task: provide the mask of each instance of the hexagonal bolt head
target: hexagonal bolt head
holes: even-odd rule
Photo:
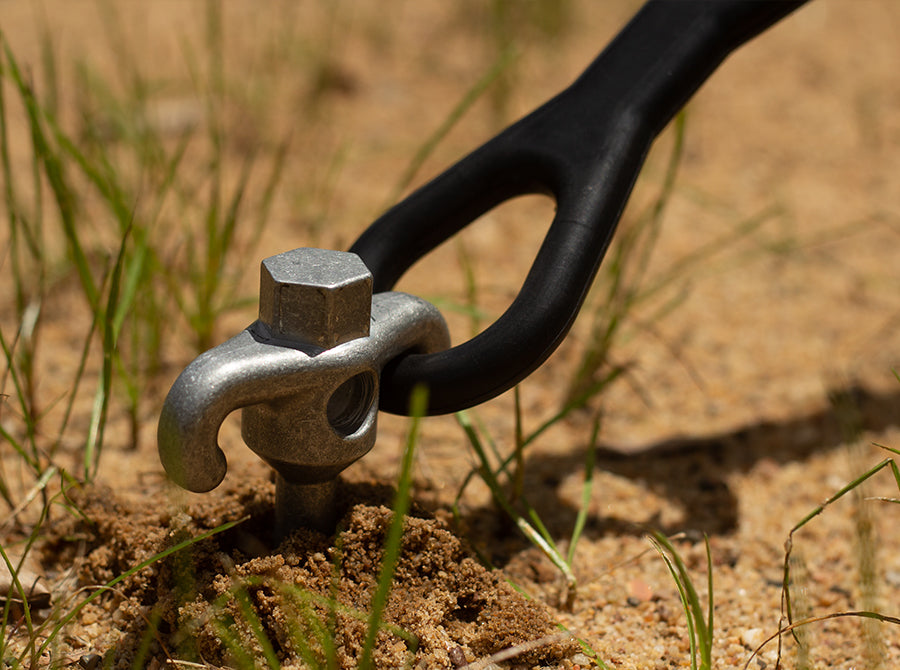
[[[307,345],[328,349],[351,340],[369,336],[373,279],[367,267],[356,254],[316,248],[300,248],[265,259],[261,265],[259,319],[266,324],[276,337]]]

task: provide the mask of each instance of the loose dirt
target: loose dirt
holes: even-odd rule
[[[108,657],[115,667],[129,668],[172,658],[221,666],[251,660],[260,665],[266,662],[261,640],[268,640],[282,667],[302,667],[302,642],[312,647],[306,653],[326,664],[323,633],[332,641],[340,667],[352,667],[359,658],[366,636],[366,619],[377,585],[386,531],[393,515],[386,506],[388,486],[343,485],[339,498],[347,510],[334,539],[312,531],[298,531],[277,543],[272,538],[274,487],[246,484],[216,493],[203,503],[162,511],[120,502],[112,491],[91,487],[73,497],[85,517],[65,520],[48,529],[43,546],[44,563],[78,564],[78,584],[103,584],[178,543],[240,518],[248,521],[159,562],[123,581],[109,597],[85,608],[80,617],[93,648],[116,650]],[[452,653],[473,661],[534,640],[549,638],[544,645],[518,655],[519,662],[553,663],[574,653],[572,641],[561,642],[554,634],[550,609],[517,593],[499,573],[484,569],[447,526],[421,512],[406,519],[403,543],[383,621],[395,627],[381,631],[373,657],[376,667],[400,667],[413,661],[420,667],[448,667]],[[242,609],[245,603],[254,607],[260,628],[254,630]],[[318,631],[309,621],[330,619],[332,623]]]
[[[416,637],[417,649],[393,627],[379,632],[375,667],[449,668],[485,661],[499,651],[521,648],[503,667],[590,667],[590,652],[557,633],[559,623],[613,669],[690,667],[689,631],[674,579],[646,538],[652,528],[672,536],[705,605],[708,590],[705,536],[709,538],[715,620],[711,657],[715,668],[900,668],[900,630],[895,625],[851,616],[819,620],[781,637],[785,543],[792,528],[831,495],[888,455],[873,443],[899,448],[900,384],[891,370],[900,362],[900,217],[900,70],[900,7],[891,0],[856,3],[816,0],[729,59],[689,105],[684,157],[647,275],[661,290],[631,312],[613,362],[627,364],[628,374],[590,407],[603,418],[585,526],[571,566],[579,584],[570,608],[559,572],[515,527],[476,479],[466,487],[455,519],[450,509],[474,463],[460,428],[448,417],[427,419],[420,439],[411,516],[384,621]],[[134,574],[101,595],[66,626],[53,658],[63,665],[164,667],[172,657],[215,668],[238,663],[228,640],[260,663],[266,652],[251,628],[255,616],[282,665],[299,667],[296,631],[320,651],[307,611],[316,612],[344,667],[354,667],[365,631],[357,616],[371,605],[407,421],[383,415],[376,449],[344,474],[343,521],[335,538],[300,532],[279,544],[271,538],[271,473],[242,445],[235,420],[219,434],[231,468],[223,485],[207,495],[181,493],[165,481],[155,450],[155,422],[164,392],[193,355],[184,324],[176,323],[136,434],[121,409],[114,408],[96,483],[72,493],[84,517],[53,504],[36,565],[57,604],[73,603],[161,550],[229,521],[248,520]],[[410,158],[496,58],[501,37],[478,3],[361,3],[332,12],[323,4],[234,2],[223,3],[228,82],[239,92],[224,116],[235,166],[253,150],[270,150],[289,129],[295,134],[284,181],[255,257],[300,245],[346,248],[390,198]],[[104,39],[132,45],[155,75],[159,116],[177,130],[203,112],[191,95],[190,43],[202,54],[204,14],[198,2],[117,3],[121,26],[111,34],[101,6],[9,0],[0,6],[0,25],[21,60],[40,73],[40,24],[44,20],[69,71],[82,59],[114,81],[120,62]],[[896,522],[897,485],[885,469],[863,489],[830,505],[793,536],[791,593],[798,619],[867,610],[900,615],[900,542]],[[506,99],[486,95],[440,144],[413,181],[422,182],[570,82],[639,5],[626,1],[564,3],[570,17],[557,38],[517,15],[511,32],[519,57],[508,74]],[[490,320],[512,299],[552,215],[552,203],[530,197],[492,212],[460,237],[479,288],[478,304]],[[564,552],[582,504],[591,412],[558,424],[528,449],[522,490]],[[43,306],[40,393],[51,411],[80,356],[78,337],[88,322],[64,276]],[[521,387],[526,431],[553,415],[590,339],[592,314],[606,297],[594,293],[565,345]],[[457,342],[470,337],[472,321],[454,307],[467,303],[460,250],[451,243],[411,270],[400,288],[440,303]],[[659,191],[673,138],[667,131],[652,151],[622,225],[636,221]],[[510,394],[479,408],[478,418],[507,454],[515,431]],[[74,435],[57,454],[60,465],[80,473],[82,435]],[[218,342],[254,320],[253,308],[224,316]],[[71,427],[86,433],[91,396],[86,392]],[[18,548],[24,528],[4,525],[3,548]],[[242,294],[256,293],[256,260],[247,268]],[[63,77],[62,100],[77,99],[76,79]],[[17,143],[28,144],[23,118],[11,116]],[[4,454],[5,473],[21,473],[12,455]],[[81,121],[64,105],[62,120],[76,128]],[[339,600],[337,611],[310,594]]]

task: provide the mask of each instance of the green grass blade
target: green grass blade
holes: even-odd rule
[[[881,449],[888,451],[895,454],[896,455],[900,456],[900,450],[890,447],[890,446],[878,444],[876,443],[875,447],[876,446]],[[898,482],[898,485],[900,485],[900,482]]]
[[[85,481],[91,481],[99,464],[99,458],[103,443],[111,390],[113,365],[117,344],[114,329],[114,316],[117,310],[126,248],[130,232],[130,227],[122,238],[110,279],[110,286],[103,321],[103,335],[102,339],[103,361],[85,446],[84,461],[84,473]]]
[[[790,587],[791,579],[790,561],[793,548],[793,536],[804,526],[820,514],[829,506],[885,468],[890,467],[900,490],[900,472],[893,458],[887,458],[854,479],[804,516],[789,532],[785,544],[785,549],[782,573],[782,610],[789,624],[793,624],[793,607]],[[897,453],[895,449],[887,449],[892,452]]]
[[[601,421],[600,414],[596,413],[594,418],[590,441],[586,451],[584,467],[585,473],[580,504],[570,539],[566,561],[570,566],[573,564],[577,545],[587,521],[593,489],[593,478]]]
[[[376,591],[372,600],[367,632],[358,667],[362,670],[367,670],[372,667],[375,642],[380,623],[390,590],[394,571],[400,554],[404,521],[411,501],[412,471],[421,420],[427,410],[427,388],[419,386],[415,389],[412,396],[410,411],[411,421],[403,457],[396,495],[393,508],[394,515],[386,537],[383,562]]]
[[[515,467],[512,479],[512,493],[510,497],[513,503],[522,497],[524,487],[525,465],[524,453],[525,445],[523,426],[523,420],[521,404],[521,395],[519,385],[515,385],[514,390],[514,456]]]
[[[691,670],[697,670],[698,666],[697,661],[697,636],[693,614],[686,588],[672,559],[666,551],[666,547],[658,542],[658,537],[655,533],[653,538],[651,538],[651,542],[665,563],[676,586],[684,613],[686,617],[686,624],[688,628],[691,665]]]
[[[712,630],[711,626],[713,621],[712,594],[712,566],[711,557],[707,538],[706,542],[710,592],[708,599],[709,606],[707,614],[705,615],[689,572],[680,555],[667,537],[658,531],[653,531],[653,541],[667,552],[664,556],[668,566],[675,571],[674,575],[687,607],[686,613],[693,626],[697,638],[702,670],[711,670]]]
[[[572,412],[585,406],[590,399],[603,389],[611,384],[627,371],[626,366],[613,366],[605,376],[591,384],[576,397],[566,402],[558,412],[541,424],[525,438],[523,446],[528,446],[547,430],[566,417]]]
[[[533,526],[548,545],[554,546],[554,552],[555,550],[555,543],[551,535],[543,522],[537,512],[533,507],[523,500],[522,502],[525,506],[526,512],[531,520]]]
[[[770,206],[736,225],[735,230],[729,230],[724,234],[701,245],[668,267],[664,273],[652,284],[641,292],[640,300],[645,300],[655,295],[673,284],[678,277],[682,277],[692,268],[708,267],[706,261],[713,256],[755,232],[782,212],[781,208],[777,206]]]
[[[27,402],[27,397],[24,391],[14,362],[14,352],[0,329],[0,343],[7,366],[7,374],[12,381],[22,417],[28,425],[27,429],[28,433],[32,434],[31,417],[31,412]],[[39,472],[39,465],[37,459],[29,454],[25,446],[15,439],[0,425],[0,428],[3,432],[4,436],[22,457],[34,472]]]
[[[233,595],[238,605],[241,614],[262,651],[270,670],[277,670],[282,666],[257,614],[250,600],[249,594],[245,588],[241,587],[234,590]]]
[[[14,583],[14,587],[22,602],[24,620],[28,634],[28,641],[17,660],[24,665],[24,658],[30,657],[30,667],[38,667],[41,654],[36,648],[37,641],[40,637],[43,626],[35,628],[31,614],[31,607],[19,575],[23,564],[36,543],[43,536],[42,529],[49,515],[50,506],[48,502],[41,508],[38,518],[33,525],[21,554],[21,558],[18,565],[13,566],[6,552],[0,546],[0,553]],[[3,624],[7,623],[10,603],[8,598],[3,611]]]
[[[760,643],[744,664],[743,670],[748,670],[752,661],[756,658],[764,647],[774,640],[789,632],[793,634],[797,629],[815,623],[820,623],[842,618],[859,618],[873,620],[900,626],[900,617],[891,616],[878,612],[863,610],[836,612],[807,618],[790,624],[781,628]]]
[[[155,640],[162,646],[162,642],[159,637],[159,625],[162,620],[162,612],[158,605],[153,607],[148,617],[145,618],[147,626],[136,652],[131,666],[133,670],[138,670],[147,667],[147,657],[150,652],[150,647]]]
[[[673,194],[679,168],[683,158],[687,112],[683,111],[674,119],[674,141],[660,190],[648,211],[639,218],[635,225],[623,227],[618,233],[616,243],[604,264],[607,286],[605,299],[594,315],[591,340],[579,363],[566,394],[565,402],[570,405],[577,397],[587,403],[591,396],[585,397],[585,390],[593,386],[592,381],[608,363],[610,349],[627,316],[640,298],[652,255],[662,227],[663,215]],[[593,389],[596,394],[603,386]]]
[[[437,128],[418,149],[411,159],[390,196],[382,209],[386,209],[395,203],[414,180],[418,172],[428,158],[464,115],[494,82],[498,79],[514,60],[514,53],[510,50],[504,50],[488,70],[463,96]]]
[[[235,631],[237,623],[229,614],[223,622],[217,617],[213,617],[210,622],[223,646],[228,650],[232,658],[230,659],[238,670],[256,670],[257,667],[254,659],[250,652],[246,649],[240,637]],[[220,604],[219,599],[215,604]],[[233,598],[235,594],[230,594]]]
[[[131,311],[142,287],[142,282],[145,278],[152,253],[150,246],[149,235],[146,230],[131,229],[136,233],[132,235],[135,243],[122,284],[121,293],[114,306],[111,324],[113,341],[118,342],[125,320]]]
[[[271,585],[280,593],[284,599],[292,603],[299,615],[286,617],[291,640],[303,662],[310,668],[318,668],[337,669],[337,650],[334,640],[334,631],[330,624],[323,623],[313,607],[310,594],[293,584],[277,582]],[[330,620],[336,610],[333,599],[329,599],[326,608]],[[324,658],[320,657],[309,643],[314,639],[321,648]]]
[[[45,117],[46,123],[53,132],[55,141],[65,155],[71,158],[84,176],[93,184],[100,194],[102,202],[111,210],[120,227],[120,232],[124,232],[125,228],[130,224],[132,216],[132,204],[118,178],[118,169],[110,163],[108,155],[104,153],[100,153],[97,158],[98,164],[93,163],[58,125],[53,117]]]
[[[462,411],[455,414],[456,419],[466,435],[481,464],[478,472],[491,491],[494,499],[525,536],[546,555],[565,577],[568,589],[571,593],[577,581],[569,566],[534,510],[523,500],[530,515],[539,522],[539,529],[533,526],[515,510],[504,493],[491,467],[480,436],[466,411]]]
[[[59,109],[60,89],[57,65],[56,40],[54,40],[46,15],[42,17],[40,33],[41,69],[44,76],[44,87],[47,101],[46,107],[53,115],[57,114]]]
[[[34,639],[34,627],[32,618],[32,614],[26,587],[22,583],[19,577],[20,570],[27,554],[23,552],[23,556],[18,564],[14,564],[5,550],[0,545],[0,555],[12,580],[14,592],[19,598],[22,604],[23,617],[29,639]],[[8,603],[4,611],[3,621],[4,627],[8,620]],[[10,598],[4,598],[8,601]]]
[[[100,312],[95,312],[91,321],[88,331],[85,336],[79,361],[71,386],[71,390],[68,395],[68,400],[61,424],[57,434],[57,443],[61,442],[72,416],[76,398],[85,374],[89,355],[94,336],[100,324],[101,316]]]
[[[39,494],[44,494],[51,479],[61,472],[56,465],[52,465],[45,469],[36,482],[25,494],[17,504],[11,506],[11,513],[3,523],[0,523],[0,530],[8,524],[16,520],[16,517],[23,511],[36,499]]]
[[[790,534],[791,535],[807,524],[807,523],[820,514],[829,506],[841,498],[848,493],[852,491],[886,467],[888,467],[894,462],[892,458],[887,458],[854,479],[812,510],[791,529]]]
[[[707,607],[706,632],[706,643],[704,649],[706,667],[712,669],[712,663],[711,655],[714,635],[714,599],[713,566],[709,538],[704,533],[704,540],[706,552],[707,564]]]
[[[337,650],[335,645],[332,631],[322,623],[311,606],[306,602],[301,602],[299,606],[305,625],[305,630],[298,630],[292,637],[300,647],[301,656],[309,667],[320,667],[324,666],[329,669],[337,667]],[[315,639],[323,649],[324,659],[318,659],[307,641],[310,637]],[[334,611],[334,607],[329,607],[329,611]]]
[[[11,164],[9,144],[9,130],[7,119],[4,86],[0,85],[0,166],[2,170],[4,185],[4,199],[10,222],[11,237],[15,238],[18,227],[18,219],[17,214],[19,210],[16,196],[15,177]],[[4,80],[5,68],[2,60],[0,60],[0,84]],[[5,36],[0,30],[0,43],[6,46]],[[31,247],[36,256],[37,245],[32,242]],[[17,271],[14,276],[20,276]],[[13,258],[17,258],[14,253]]]
[[[462,237],[457,235],[455,239],[456,253],[463,275],[465,294],[464,312],[470,316],[470,331],[471,337],[475,337],[481,330],[481,321],[484,315],[478,307],[479,297],[479,289],[475,274],[475,266],[471,255]]]
[[[4,42],[4,48],[10,73],[17,90],[24,103],[31,132],[32,143],[54,196],[54,201],[59,212],[64,234],[85,295],[92,310],[99,310],[100,294],[91,272],[89,264],[76,229],[75,217],[76,205],[74,193],[65,175],[65,167],[60,157],[51,147],[43,127],[44,116],[32,90],[23,77],[16,60],[8,45]]]

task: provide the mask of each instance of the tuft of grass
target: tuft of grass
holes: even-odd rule
[[[321,595],[277,579],[250,576],[241,578],[235,585],[213,602],[210,624],[217,632],[223,645],[231,656],[230,665],[238,670],[251,670],[262,666],[276,670],[283,665],[252,603],[254,593],[264,590],[276,594],[281,606],[290,614],[285,617],[285,631],[284,650],[294,655],[308,667],[314,669],[331,670],[339,667],[339,658],[333,630],[328,621],[338,614],[363,622],[372,623],[371,612],[365,612],[345,605],[334,598]],[[383,632],[398,638],[406,644],[411,660],[418,645],[418,639],[406,630],[378,619],[375,623],[377,633]],[[255,654],[248,650],[238,631],[247,631],[257,648]],[[357,667],[363,667],[361,660]]]
[[[230,149],[223,111],[230,105],[226,95],[231,84],[224,64],[223,19],[219,2],[205,3],[205,42],[201,58],[188,43],[182,43],[196,96],[188,99],[197,104],[202,121],[187,121],[173,144],[168,132],[151,118],[154,91],[164,85],[147,78],[127,44],[115,39],[112,47],[117,60],[123,64],[124,93],[118,95],[113,87],[81,65],[81,78],[84,83],[80,114],[85,121],[85,141],[90,151],[115,167],[115,175],[107,175],[129,203],[144,203],[140,240],[150,240],[140,251],[148,255],[146,275],[137,275],[147,289],[162,279],[164,290],[147,291],[153,302],[134,313],[152,315],[143,326],[165,323],[171,298],[190,329],[198,354],[214,345],[218,318],[248,303],[237,294],[239,278],[247,268],[235,258],[251,256],[269,217],[273,198],[282,178],[285,160],[291,143],[290,135],[280,139],[270,157],[267,175],[256,186],[261,196],[249,203],[248,191],[259,161],[256,149],[245,150],[236,181],[229,174]],[[162,334],[149,328],[140,344],[152,344],[155,357],[146,362],[150,369],[157,367]],[[124,33],[112,6],[107,6],[108,34]],[[165,237],[174,233],[179,248],[175,250]],[[185,221],[200,221],[201,226],[185,225]],[[239,224],[249,232],[239,237]],[[117,149],[109,151],[111,137]],[[95,119],[106,120],[99,127]]]
[[[777,667],[781,667],[783,636],[790,634],[797,644],[797,654],[794,660],[795,667],[804,668],[812,667],[809,659],[811,644],[808,630],[811,625],[846,618],[860,619],[862,630],[862,656],[868,667],[880,667],[884,657],[874,654],[883,644],[879,626],[885,624],[900,625],[900,616],[893,616],[868,607],[871,601],[862,587],[861,594],[863,609],[814,615],[809,607],[805,593],[797,593],[806,590],[805,563],[798,555],[794,542],[795,534],[844,496],[855,496],[863,485],[884,470],[889,471],[900,493],[900,469],[895,460],[900,450],[876,445],[894,455],[883,460],[852,480],[812,510],[792,527],[785,542],[782,582],[782,618],[777,631],[761,642],[748,658],[743,667],[747,670],[752,662],[769,643],[778,640]],[[708,538],[704,537],[706,550],[707,592],[705,608],[691,575],[671,539],[658,531],[652,531],[649,537],[651,544],[664,561],[675,584],[686,619],[690,649],[690,663],[692,670],[712,670],[712,659],[715,603],[712,560]],[[857,576],[864,584],[868,578],[867,561],[872,561],[874,557],[870,557],[857,565]],[[900,497],[890,498],[878,497],[865,499],[895,504],[900,503]],[[874,642],[870,636],[878,636]]]
[[[886,615],[872,609],[863,609],[859,611],[836,613],[824,616],[808,616],[798,619],[796,599],[791,587],[796,583],[794,572],[794,535],[829,507],[848,494],[855,495],[862,486],[883,470],[889,470],[900,493],[900,467],[891,455],[856,477],[812,510],[790,529],[786,541],[782,577],[782,620],[788,623],[780,627],[778,632],[765,641],[762,646],[774,639],[778,638],[778,653],[780,659],[782,648],[782,635],[789,632],[802,648],[805,643],[802,635],[798,635],[798,631],[809,624],[841,617],[853,617],[862,619],[864,627],[868,627],[870,621],[900,624],[900,619]],[[868,636],[878,634],[864,628],[864,653],[867,657],[880,647],[881,642],[873,642]],[[865,562],[858,566],[859,578],[865,583],[868,579],[869,565]],[[876,445],[896,456],[900,455],[900,450],[882,445]],[[864,608],[871,604],[871,599],[864,589],[862,593]],[[884,502],[893,503],[900,502],[900,498],[873,498]],[[879,663],[879,659],[872,659]]]
[[[175,136],[153,123],[148,112],[161,83],[144,75],[126,40],[111,40],[122,84],[107,81],[82,62],[73,64],[78,94],[74,106],[82,126],[74,130],[58,116],[60,79],[66,74],[48,29],[41,36],[42,88],[35,83],[30,65],[21,63],[0,31],[0,207],[8,226],[7,246],[0,260],[10,283],[13,307],[0,321],[0,349],[5,368],[0,379],[0,439],[11,447],[0,462],[0,498],[9,510],[10,534],[25,532],[26,555],[60,497],[73,483],[93,481],[100,468],[111,416],[123,406],[132,426],[130,444],[137,447],[140,426],[149,419],[145,404],[173,337],[186,338],[177,330],[189,327],[199,348],[211,342],[221,315],[244,304],[238,288],[243,266],[268,221],[291,142],[288,135],[263,157],[262,151],[245,155],[236,181],[231,172],[231,147],[222,120],[185,128]],[[33,617],[26,595],[31,585],[18,582],[19,566],[3,555],[23,604],[20,614],[5,606],[0,637],[0,656],[11,659],[13,615],[22,618],[18,631],[27,635],[28,645],[14,663],[31,668],[60,640],[60,633],[99,592],[82,602],[57,604],[48,619]],[[49,397],[39,383],[48,309],[64,301],[78,313],[67,333],[76,351],[72,365],[56,375],[57,397]],[[197,93],[215,112],[226,107],[226,74],[221,68],[221,18],[217,2],[209,2],[208,39],[204,56],[214,65],[195,64]],[[23,118],[29,146],[25,159],[13,155],[16,116]],[[101,5],[102,19],[115,26],[115,3]],[[147,564],[142,564],[98,589],[107,591]],[[120,26],[105,33],[114,37],[125,35]]]
[[[0,556],[12,576],[15,593],[21,603],[22,618],[25,628],[25,644],[18,650],[13,649],[13,636],[7,634],[11,613],[10,609],[11,599],[7,598],[2,611],[2,626],[0,630],[0,654],[11,667],[42,667],[42,658],[60,642],[60,637],[71,622],[75,620],[84,608],[105,593],[114,590],[117,585],[146,568],[167,557],[180,552],[214,535],[226,531],[244,521],[245,519],[228,522],[194,537],[188,538],[148,558],[104,584],[93,587],[84,587],[65,600],[54,604],[49,615],[39,621],[35,618],[29,594],[30,584],[23,584],[19,578],[21,567],[28,552],[40,536],[40,528],[50,508],[48,504],[42,508],[42,519],[33,526],[20,561],[15,565],[6,550],[0,545]],[[80,599],[77,598],[87,591],[88,595]]]
[[[854,549],[857,565],[857,583],[862,610],[877,611],[879,603],[879,581],[877,573],[878,551],[878,539],[874,531],[874,517],[870,506],[866,504],[867,492],[867,483],[863,482],[852,491],[852,516],[854,528]],[[843,442],[847,445],[847,461],[851,471],[861,471],[864,460],[863,419],[852,390],[829,392],[829,400],[837,417]],[[878,622],[872,619],[865,619],[861,622],[863,655],[866,667],[875,669],[880,667],[885,653],[884,642],[880,633]]]
[[[649,540],[664,561],[675,583],[687,622],[690,650],[691,670],[712,670],[712,654],[714,623],[714,601],[712,560],[708,538],[704,536],[707,561],[707,602],[705,611],[686,565],[670,540],[662,533],[654,531]]]
[[[470,472],[460,485],[453,507],[455,517],[460,518],[460,502],[465,490],[474,476],[480,477],[490,489],[494,502],[515,524],[525,537],[541,550],[559,571],[563,577],[565,585],[560,601],[562,609],[571,611],[577,594],[577,579],[572,569],[577,545],[586,521],[592,492],[594,460],[600,426],[599,414],[595,419],[589,446],[585,451],[585,475],[580,508],[568,542],[568,550],[565,554],[521,489],[522,483],[517,473],[522,473],[521,462],[514,474],[509,471],[510,464],[521,455],[528,438],[535,438],[534,432],[525,439],[517,428],[516,435],[516,447],[511,455],[505,457],[501,455],[494,441],[469,413],[464,411],[455,414],[457,422],[463,430],[477,459],[477,467]],[[520,406],[517,401],[516,408],[520,414]]]
[[[216,324],[222,315],[249,302],[237,293],[244,266],[234,259],[250,257],[268,220],[290,145],[289,136],[279,142],[269,156],[266,174],[257,176],[260,161],[255,151],[245,156],[236,181],[230,174],[222,109],[226,107],[221,14],[218,3],[208,2],[205,64],[192,62],[198,98],[206,102],[206,122],[183,128],[175,139],[149,117],[155,93],[162,85],[144,75],[126,40],[112,3],[103,4],[101,11],[123,83],[119,87],[93,72],[85,63],[76,63],[77,110],[83,126],[80,132],[67,131],[56,117],[60,73],[50,31],[43,32],[42,51],[48,91],[39,93],[0,33],[0,73],[25,113],[31,144],[31,172],[14,172],[10,150],[6,86],[0,92],[0,167],[4,181],[3,205],[10,222],[9,266],[13,280],[18,328],[14,337],[3,335],[3,349],[23,429],[22,443],[35,463],[38,450],[52,458],[57,447],[40,445],[49,408],[36,394],[36,367],[46,302],[71,288],[73,274],[91,321],[83,341],[81,359],[67,397],[51,401],[61,415],[58,442],[63,438],[98,346],[102,357],[84,453],[83,476],[89,480],[96,472],[111,400],[123,396],[130,423],[130,444],[138,446],[147,388],[161,368],[163,354],[177,332],[172,307],[181,313],[199,352],[214,344]],[[63,254],[47,241],[55,237],[65,241]],[[184,225],[193,220],[203,225]]]
[[[23,439],[19,440],[7,431],[5,436],[21,455],[29,454],[26,460],[38,479],[55,453],[71,414],[93,340],[98,337],[102,356],[85,443],[83,467],[86,480],[91,477],[102,445],[112,381],[112,367],[117,354],[117,320],[133,299],[135,287],[123,286],[122,280],[127,272],[125,250],[131,229],[125,226],[111,269],[108,262],[99,277],[95,276],[78,225],[78,205],[67,161],[73,154],[80,159],[47,110],[41,106],[4,37],[0,34],[3,51],[3,74],[9,77],[26,113],[33,149],[32,157],[34,188],[39,194],[45,179],[49,185],[58,220],[82,295],[93,317],[84,341],[81,359],[70,391],[67,395],[59,438],[46,450],[40,443],[40,423],[43,413],[38,407],[34,389],[36,343],[40,326],[39,311],[47,289],[44,281],[51,261],[43,237],[43,207],[35,207],[34,214],[40,223],[32,224],[30,216],[20,205],[12,179],[8,180],[6,204],[9,216],[23,232],[28,252],[27,264],[14,233],[12,255],[20,260],[12,263],[13,281],[20,305],[27,305],[19,311],[20,327],[13,344],[0,334],[0,339],[7,364],[6,374],[12,381],[25,429]],[[4,121],[3,173],[11,178]],[[36,294],[26,299],[32,279],[36,274],[39,280]],[[24,354],[16,356],[15,347],[24,341]],[[0,100],[0,108],[5,107],[5,100]]]

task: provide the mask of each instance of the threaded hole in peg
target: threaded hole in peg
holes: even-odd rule
[[[339,386],[328,401],[327,408],[327,416],[330,424],[337,434],[343,437],[349,437],[359,430],[363,425],[370,411],[375,398],[376,390],[376,378],[373,372],[369,371],[357,375],[349,379]]]

